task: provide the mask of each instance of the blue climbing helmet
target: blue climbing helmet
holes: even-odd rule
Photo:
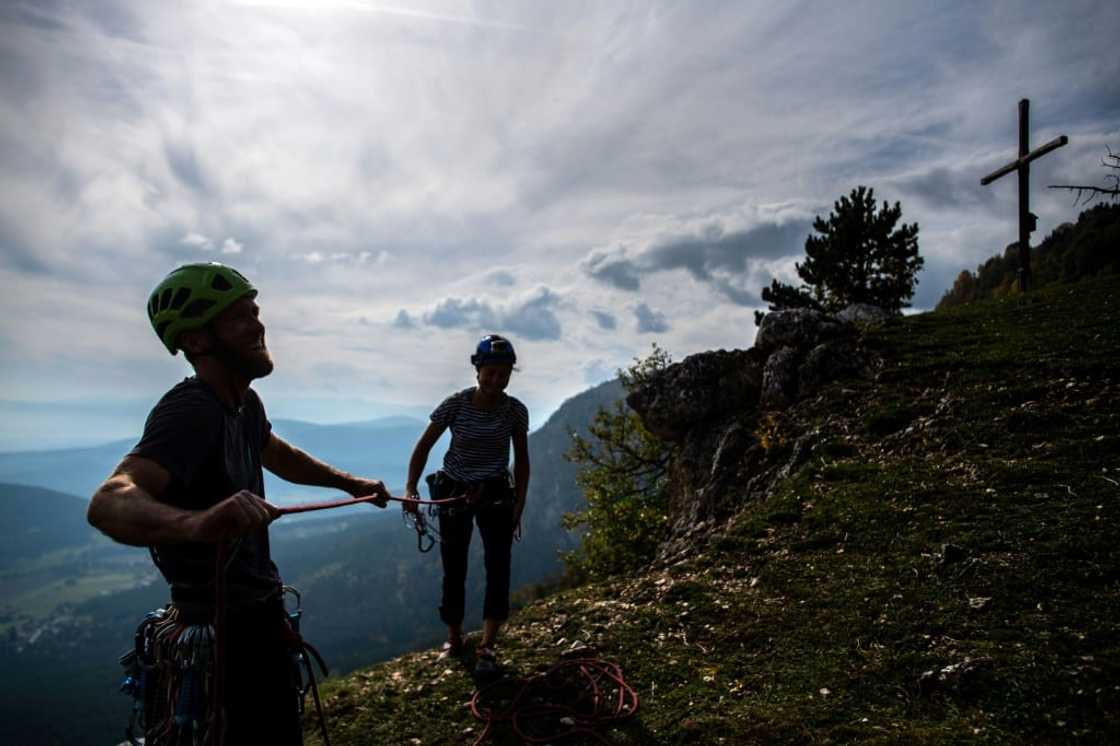
[[[497,334],[490,334],[482,338],[477,345],[475,353],[470,357],[470,362],[476,369],[488,364],[505,364],[514,365],[517,359],[513,344],[507,339]]]

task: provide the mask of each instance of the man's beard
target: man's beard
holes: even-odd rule
[[[262,349],[263,354],[255,355],[240,352],[227,345],[215,335],[211,335],[213,344],[212,353],[223,365],[233,372],[249,380],[253,380],[267,376],[274,370],[274,364],[267,352],[267,348]]]

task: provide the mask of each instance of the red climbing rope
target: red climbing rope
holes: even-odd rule
[[[374,502],[382,498],[377,495],[371,495],[354,498],[332,501],[301,504],[293,506],[279,508],[279,516],[342,507],[355,504]],[[445,505],[467,499],[466,494],[455,497],[437,500],[424,500],[392,496],[388,496],[388,500],[419,505]]]
[[[593,658],[579,658],[561,662],[543,674],[524,679],[503,679],[476,692],[470,703],[471,714],[486,725],[473,746],[478,746],[489,738],[496,723],[509,723],[522,742],[532,744],[547,743],[574,736],[590,736],[604,743],[609,743],[597,730],[636,715],[639,705],[638,694],[626,681],[620,667],[612,662]],[[504,691],[513,693],[502,697]]]

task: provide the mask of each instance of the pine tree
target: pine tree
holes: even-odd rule
[[[817,215],[812,226],[818,235],[810,235],[805,243],[806,260],[794,266],[804,285],[799,288],[776,281],[762,291],[762,299],[770,303],[770,310],[801,307],[813,307],[830,312],[838,311],[853,303],[871,304],[895,311],[907,306],[917,284],[916,275],[925,262],[918,254],[918,223],[896,227],[901,216],[901,206],[897,201],[892,208],[885,200],[880,209],[876,209],[873,189],[860,186],[834,204],[834,210],[826,220]]]

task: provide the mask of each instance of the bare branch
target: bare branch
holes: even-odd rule
[[[1115,199],[1120,198],[1120,184],[1116,187],[1101,187],[1086,185],[1049,185],[1048,188],[1053,189],[1064,189],[1076,192],[1074,205],[1083,204],[1088,205],[1093,199],[1096,194],[1111,199]],[[1083,195],[1085,200],[1082,202]]]
[[[1107,168],[1120,169],[1120,154],[1115,154],[1111,151],[1110,147],[1106,145],[1106,149],[1108,153],[1107,159],[1115,162],[1113,163],[1107,163],[1106,159],[1102,159],[1102,163],[1101,165]]]
[[[1107,173],[1104,178],[1106,183],[1112,186],[1078,185],[1047,185],[1051,189],[1063,189],[1075,192],[1074,206],[1080,204],[1089,205],[1096,196],[1113,200],[1120,198],[1120,174]],[[1102,159],[1101,164],[1104,168],[1120,170],[1120,153],[1113,153],[1110,147],[1106,145],[1108,155]]]

